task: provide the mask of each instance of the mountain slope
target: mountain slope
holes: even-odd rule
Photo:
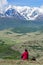
[[[13,17],[17,19],[28,20],[34,20],[39,19],[43,19],[43,8],[39,7],[34,7],[22,6],[24,7],[18,6],[14,6],[8,5],[10,6],[6,7],[4,11],[2,11],[4,15],[1,14],[1,10],[0,13],[0,17],[3,16],[7,17],[5,16],[9,17]]]
[[[24,17],[20,15],[20,13],[16,10],[12,8],[8,9],[5,13],[5,16],[14,17],[16,19],[24,19]]]

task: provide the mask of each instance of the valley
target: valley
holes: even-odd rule
[[[31,21],[30,22],[28,21],[26,22],[26,21],[20,21],[19,19],[18,21],[16,20],[15,22],[14,19],[11,19],[9,18],[9,19],[0,19],[0,62],[5,62],[5,63],[2,64],[2,63],[0,63],[2,65],[4,64],[5,65],[6,64],[6,60],[8,60],[7,63],[11,65],[14,65],[14,64],[12,64],[12,62],[14,63],[15,62],[15,65],[21,64],[22,61],[21,61],[21,54],[24,51],[25,48],[27,48],[29,53],[29,64],[31,64],[31,59],[32,57],[35,57],[36,59],[39,62],[41,61],[41,64],[39,64],[39,63],[35,62],[36,63],[36,65],[40,65],[43,64],[42,61],[43,61],[43,22],[36,22],[34,21],[34,22],[31,22]],[[23,65],[25,65],[25,63],[28,63],[28,62],[25,61],[23,62]],[[16,64],[16,59],[18,64]],[[33,61],[32,64],[34,65]],[[2,58],[2,61],[1,61]],[[13,61],[15,61],[13,62]],[[10,63],[11,62],[11,64]],[[17,22],[16,21],[17,21]],[[12,61],[12,62],[11,62]],[[9,62],[9,63],[8,62]],[[28,64],[27,65],[28,65]]]

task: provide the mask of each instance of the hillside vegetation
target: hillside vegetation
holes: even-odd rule
[[[33,32],[33,33],[26,33],[26,34],[23,34],[21,33],[19,34],[19,33],[13,33],[12,31],[9,30],[3,30],[3,31],[0,31],[0,48],[1,50],[0,50],[0,56],[1,58],[14,58],[15,59],[15,57],[14,56],[16,55],[16,56],[18,56],[19,58],[21,57],[19,57],[22,51],[23,52],[26,47],[28,50],[30,54],[30,58],[34,56],[37,58],[43,57],[43,33],[38,31],[38,32]],[[18,55],[16,55],[17,53]],[[15,54],[16,51],[16,54]],[[14,54],[15,54],[15,55]],[[7,56],[8,55],[8,56]]]
[[[30,28],[23,26],[25,27],[19,27],[15,28],[17,27],[6,29],[0,30],[0,65],[15,65],[13,64],[17,65],[42,65],[43,63],[43,28],[42,30],[43,26],[41,27],[39,26],[37,30],[37,26],[36,28],[32,27],[28,27]],[[29,61],[21,61],[21,53],[25,50],[23,49],[27,48],[29,52]],[[33,62],[35,61],[31,61],[32,56],[33,57],[35,57],[37,61]],[[40,30],[39,28],[40,27]],[[5,59],[6,59],[6,60],[5,61]],[[22,64],[22,63],[23,63],[24,64]]]

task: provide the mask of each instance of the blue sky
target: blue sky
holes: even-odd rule
[[[33,6],[37,7],[38,5],[38,7],[42,5],[43,5],[43,0],[6,0],[10,3],[9,4],[22,6]]]

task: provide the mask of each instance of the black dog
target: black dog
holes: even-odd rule
[[[30,60],[35,61],[36,61],[36,58],[34,57]]]

